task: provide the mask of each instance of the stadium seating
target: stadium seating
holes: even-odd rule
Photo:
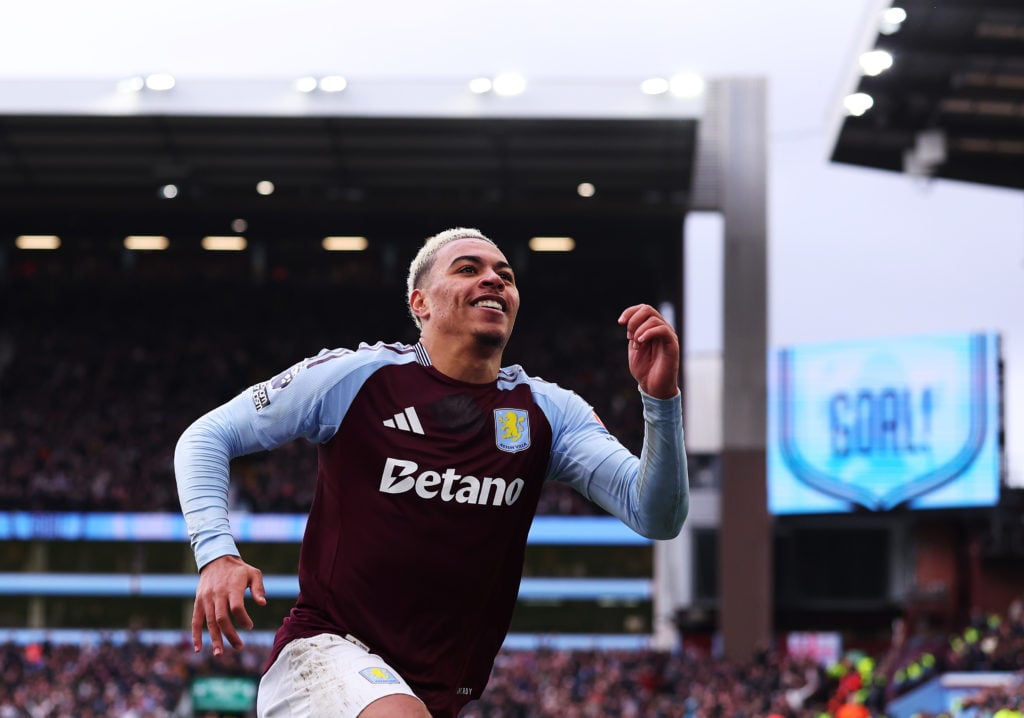
[[[323,347],[356,346],[361,340],[414,341],[411,324],[400,310],[370,318],[358,311],[335,316],[325,309],[376,303],[365,295],[337,290],[328,298],[313,290],[301,296],[292,284],[285,288],[245,287],[232,292],[197,291],[169,303],[161,292],[133,292],[131,286],[118,285],[103,291],[94,286],[61,289],[11,288],[5,296],[9,308],[0,342],[0,477],[0,511],[179,511],[172,462],[175,440],[191,421],[253,383],[266,379]],[[612,318],[604,331],[568,321],[552,340],[544,326],[523,321],[508,356],[538,375],[572,388],[593,404],[607,426],[636,450],[643,432],[635,383],[628,375],[620,333]],[[233,466],[232,506],[241,512],[304,513],[312,498],[316,451],[299,440],[277,450],[239,459]],[[544,493],[538,512],[567,515],[603,513],[573,491],[552,484]],[[389,300],[380,299],[380,305],[395,304],[397,289],[389,288]]]

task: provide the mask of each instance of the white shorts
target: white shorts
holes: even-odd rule
[[[287,644],[260,681],[257,697],[257,717],[262,718],[354,718],[373,701],[389,695],[404,694],[416,697],[406,682],[378,656],[358,644],[334,634],[326,633],[307,638],[296,639]]]

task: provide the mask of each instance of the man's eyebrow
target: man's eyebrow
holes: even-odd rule
[[[459,262],[462,261],[467,261],[479,265],[483,265],[484,263],[483,259],[479,256],[475,255],[460,255],[453,259],[449,266],[451,268]],[[499,261],[494,264],[494,267],[498,269],[512,269],[511,265],[505,261]]]

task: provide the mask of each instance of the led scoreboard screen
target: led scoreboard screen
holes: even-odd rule
[[[998,502],[1002,461],[1000,347],[998,334],[980,333],[793,346],[771,352],[768,363],[768,501],[771,514],[801,514],[991,506]]]

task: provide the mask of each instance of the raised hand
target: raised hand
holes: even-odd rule
[[[628,343],[628,361],[631,374],[637,381],[642,391],[656,398],[665,399],[675,397],[679,391],[680,346],[676,332],[657,310],[646,304],[637,304],[624,309],[617,322],[625,326]]]

